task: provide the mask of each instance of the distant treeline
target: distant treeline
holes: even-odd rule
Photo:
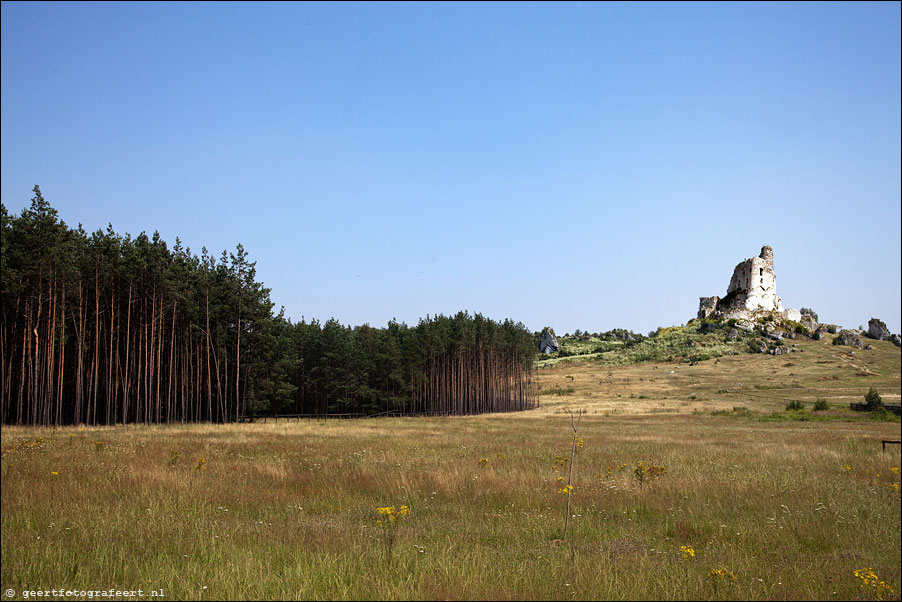
[[[421,320],[415,328],[392,321],[383,330],[361,325],[352,329],[332,320],[324,324],[300,322],[292,327],[292,350],[297,359],[292,362],[297,368],[291,380],[297,387],[293,397],[292,411],[296,413],[378,412],[470,414],[522,410],[535,407],[536,392],[530,379],[537,345],[535,338],[522,324],[509,321],[498,323],[477,314],[473,316],[463,312],[452,317],[438,316]]]
[[[120,236],[111,227],[91,233],[67,227],[36,186],[30,208],[11,216],[2,205],[0,275],[2,282],[2,319],[0,323],[0,397],[3,423],[40,425],[239,421],[247,416],[280,413],[471,413],[528,409],[536,402],[530,375],[537,341],[521,323],[498,323],[478,315],[426,318],[413,328],[392,321],[386,328],[346,327],[335,321],[292,324],[281,312],[274,313],[269,290],[256,280],[255,266],[241,245],[217,259],[204,249],[196,256],[177,239],[171,250],[159,235]]]

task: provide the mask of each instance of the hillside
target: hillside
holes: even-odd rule
[[[735,340],[730,339],[723,328],[711,330],[695,321],[689,325],[658,330],[657,336],[634,342],[605,341],[587,335],[560,337],[561,353],[539,358],[537,375],[541,404],[546,412],[581,407],[592,413],[628,414],[708,412],[742,406],[761,412],[783,411],[788,399],[812,403],[823,398],[833,405],[847,408],[850,401],[860,402],[869,388],[875,387],[887,403],[899,403],[902,353],[889,341],[864,340],[873,349],[860,349],[832,344],[836,335],[826,334],[819,341],[803,336],[783,342],[791,351],[786,356],[751,352],[751,345],[763,340],[758,334],[741,332]]]

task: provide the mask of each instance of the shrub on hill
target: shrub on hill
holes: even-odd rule
[[[884,405],[881,397],[877,391],[874,387],[870,387],[869,391],[865,396],[865,400],[869,411],[874,411],[880,408],[884,408]]]
[[[787,411],[800,411],[804,410],[805,406],[804,402],[796,400],[794,400],[785,406]]]

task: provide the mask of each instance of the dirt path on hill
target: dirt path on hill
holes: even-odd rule
[[[844,357],[837,355],[833,354],[833,358],[834,357],[869,375],[881,376],[880,374],[872,371],[865,365],[859,365]]]

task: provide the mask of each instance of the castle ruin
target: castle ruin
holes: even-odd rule
[[[747,259],[736,266],[729,284],[726,296],[700,297],[699,309],[697,317],[701,319],[712,317],[731,318],[750,320],[756,313],[767,312],[781,314],[783,318],[798,321],[802,315],[795,309],[784,310],[782,302],[776,291],[776,278],[774,270],[773,249],[765,244],[762,248],[759,256]]]

